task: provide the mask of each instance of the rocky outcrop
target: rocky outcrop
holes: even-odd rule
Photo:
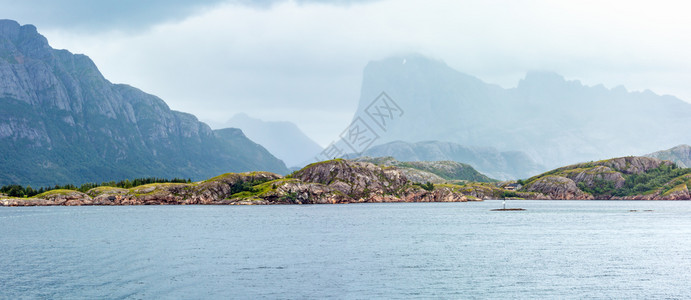
[[[410,168],[400,168],[403,173],[411,182],[420,183],[425,183],[429,182],[435,184],[441,184],[449,181],[433,173],[428,172]]]
[[[109,187],[98,187],[83,193],[64,190],[48,192],[29,199],[11,198],[0,199],[0,205],[10,206],[57,205],[172,205],[195,204],[235,205],[278,204],[324,204],[386,202],[464,202],[469,200],[460,190],[458,186],[446,185],[427,190],[412,184],[401,171],[395,168],[382,168],[370,163],[335,160],[313,164],[293,174],[293,178],[288,178],[269,172],[230,173],[215,177],[205,181],[190,183],[169,183],[149,184],[128,189]]]
[[[574,181],[566,177],[550,175],[539,179],[527,185],[524,189],[526,191],[540,193],[548,196],[552,199],[565,200],[588,200],[593,199],[593,196],[585,193],[579,189]]]
[[[403,173],[399,170],[395,168],[382,168],[371,163],[363,162],[352,162],[345,160],[340,159],[316,163],[308,166],[301,170],[296,172],[293,176],[301,181],[324,184],[352,198],[362,198],[367,197],[374,192],[379,192],[385,194],[398,194],[409,182]]]
[[[452,188],[447,186],[444,186],[436,188],[432,191],[420,190],[420,189],[409,191],[404,198],[405,202],[463,202],[468,201],[468,197],[462,194],[457,188]]]
[[[454,161],[399,161],[394,158],[390,157],[362,157],[351,159],[355,161],[370,162],[385,167],[393,166],[404,171],[409,180],[419,183],[424,183],[428,182],[435,183],[455,182],[462,181],[485,182],[495,182],[496,180],[492,179],[476,170],[470,165]]]
[[[290,180],[279,184],[275,191],[272,191],[261,197],[271,203],[292,204],[333,204],[354,202],[355,199],[346,195],[342,192],[337,190],[333,187],[318,183],[304,182],[297,180]]]
[[[21,198],[10,198],[0,199],[0,204],[6,206],[70,206],[91,205],[95,204],[92,198],[86,194],[77,191],[67,190],[53,190],[40,195],[41,197],[25,199]]]
[[[640,174],[656,168],[663,164],[672,165],[672,163],[668,161],[663,161],[659,159],[646,157],[628,156],[630,157],[625,157],[610,159],[602,162],[603,165],[625,174]]]
[[[691,200],[691,194],[688,189],[687,185],[684,184],[682,188],[673,191],[659,196],[655,199],[653,200]]]
[[[690,199],[687,184],[691,183],[691,169],[679,169],[673,162],[647,157],[622,157],[606,160],[577,164],[556,169],[529,179],[521,191],[542,193],[552,199],[609,199],[616,200],[620,199],[629,200],[673,200]]]
[[[576,183],[583,183],[587,187],[591,188],[603,181],[612,182],[615,188],[619,188],[624,187],[625,179],[621,173],[613,170],[609,167],[603,166],[595,166],[595,167],[583,169],[576,169],[564,172],[566,177],[572,180]]]

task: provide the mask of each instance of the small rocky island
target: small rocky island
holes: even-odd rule
[[[409,181],[400,169],[393,167],[383,168],[371,163],[336,159],[312,164],[288,176],[284,176],[267,172],[229,173],[200,182],[188,183],[160,183],[144,185],[128,189],[103,186],[91,189],[84,193],[72,190],[52,190],[30,198],[13,198],[5,197],[0,200],[0,205],[7,206],[101,205],[173,205],[196,204],[223,205],[286,204],[322,204],[388,202],[462,202],[482,199],[473,196],[467,197],[461,192],[462,186],[447,184],[435,185],[431,188]]]

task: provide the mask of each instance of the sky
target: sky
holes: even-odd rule
[[[200,120],[220,124],[240,112],[268,121],[291,121],[322,146],[328,145],[351,121],[359,100],[363,68],[370,61],[407,53],[419,53],[445,62],[454,69],[507,88],[514,87],[527,71],[552,71],[589,85],[603,84],[610,88],[622,85],[631,90],[651,90],[659,94],[670,94],[691,102],[691,38],[691,20],[687,15],[691,5],[683,1],[506,0],[391,0],[369,1],[270,0],[260,1],[238,0],[116,0],[0,0],[0,18],[14,19],[23,24],[34,24],[54,48],[88,55],[111,82],[128,84],[160,97],[173,109],[195,114]]]

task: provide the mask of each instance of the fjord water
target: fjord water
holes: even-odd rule
[[[691,202],[571,201],[510,201],[507,206],[527,208],[522,212],[494,212],[489,210],[501,206],[500,200],[474,203],[371,204],[280,206],[161,206],[0,208],[0,298],[258,298],[546,298],[683,298],[691,295]]]

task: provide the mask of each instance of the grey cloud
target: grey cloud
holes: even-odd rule
[[[78,0],[65,0],[61,1],[47,0],[22,1],[10,0],[0,0],[6,18],[15,19],[23,24],[27,23],[36,25],[42,28],[64,28],[72,30],[89,31],[97,31],[113,29],[126,30],[134,30],[162,22],[173,21],[184,18],[206,7],[223,2],[225,0],[150,0],[146,1],[134,0],[108,1]]]
[[[213,6],[226,3],[254,7],[258,9],[267,9],[286,0],[148,0],[144,1],[138,0],[95,0],[36,0],[30,1],[0,0],[0,5],[3,9],[3,18],[15,19],[22,24],[33,24],[43,28],[62,28],[74,31],[95,32],[113,29],[128,31],[134,31],[144,29],[156,24],[181,20]],[[318,3],[340,5],[348,5],[367,2],[373,2],[373,0],[295,0],[299,4]]]

